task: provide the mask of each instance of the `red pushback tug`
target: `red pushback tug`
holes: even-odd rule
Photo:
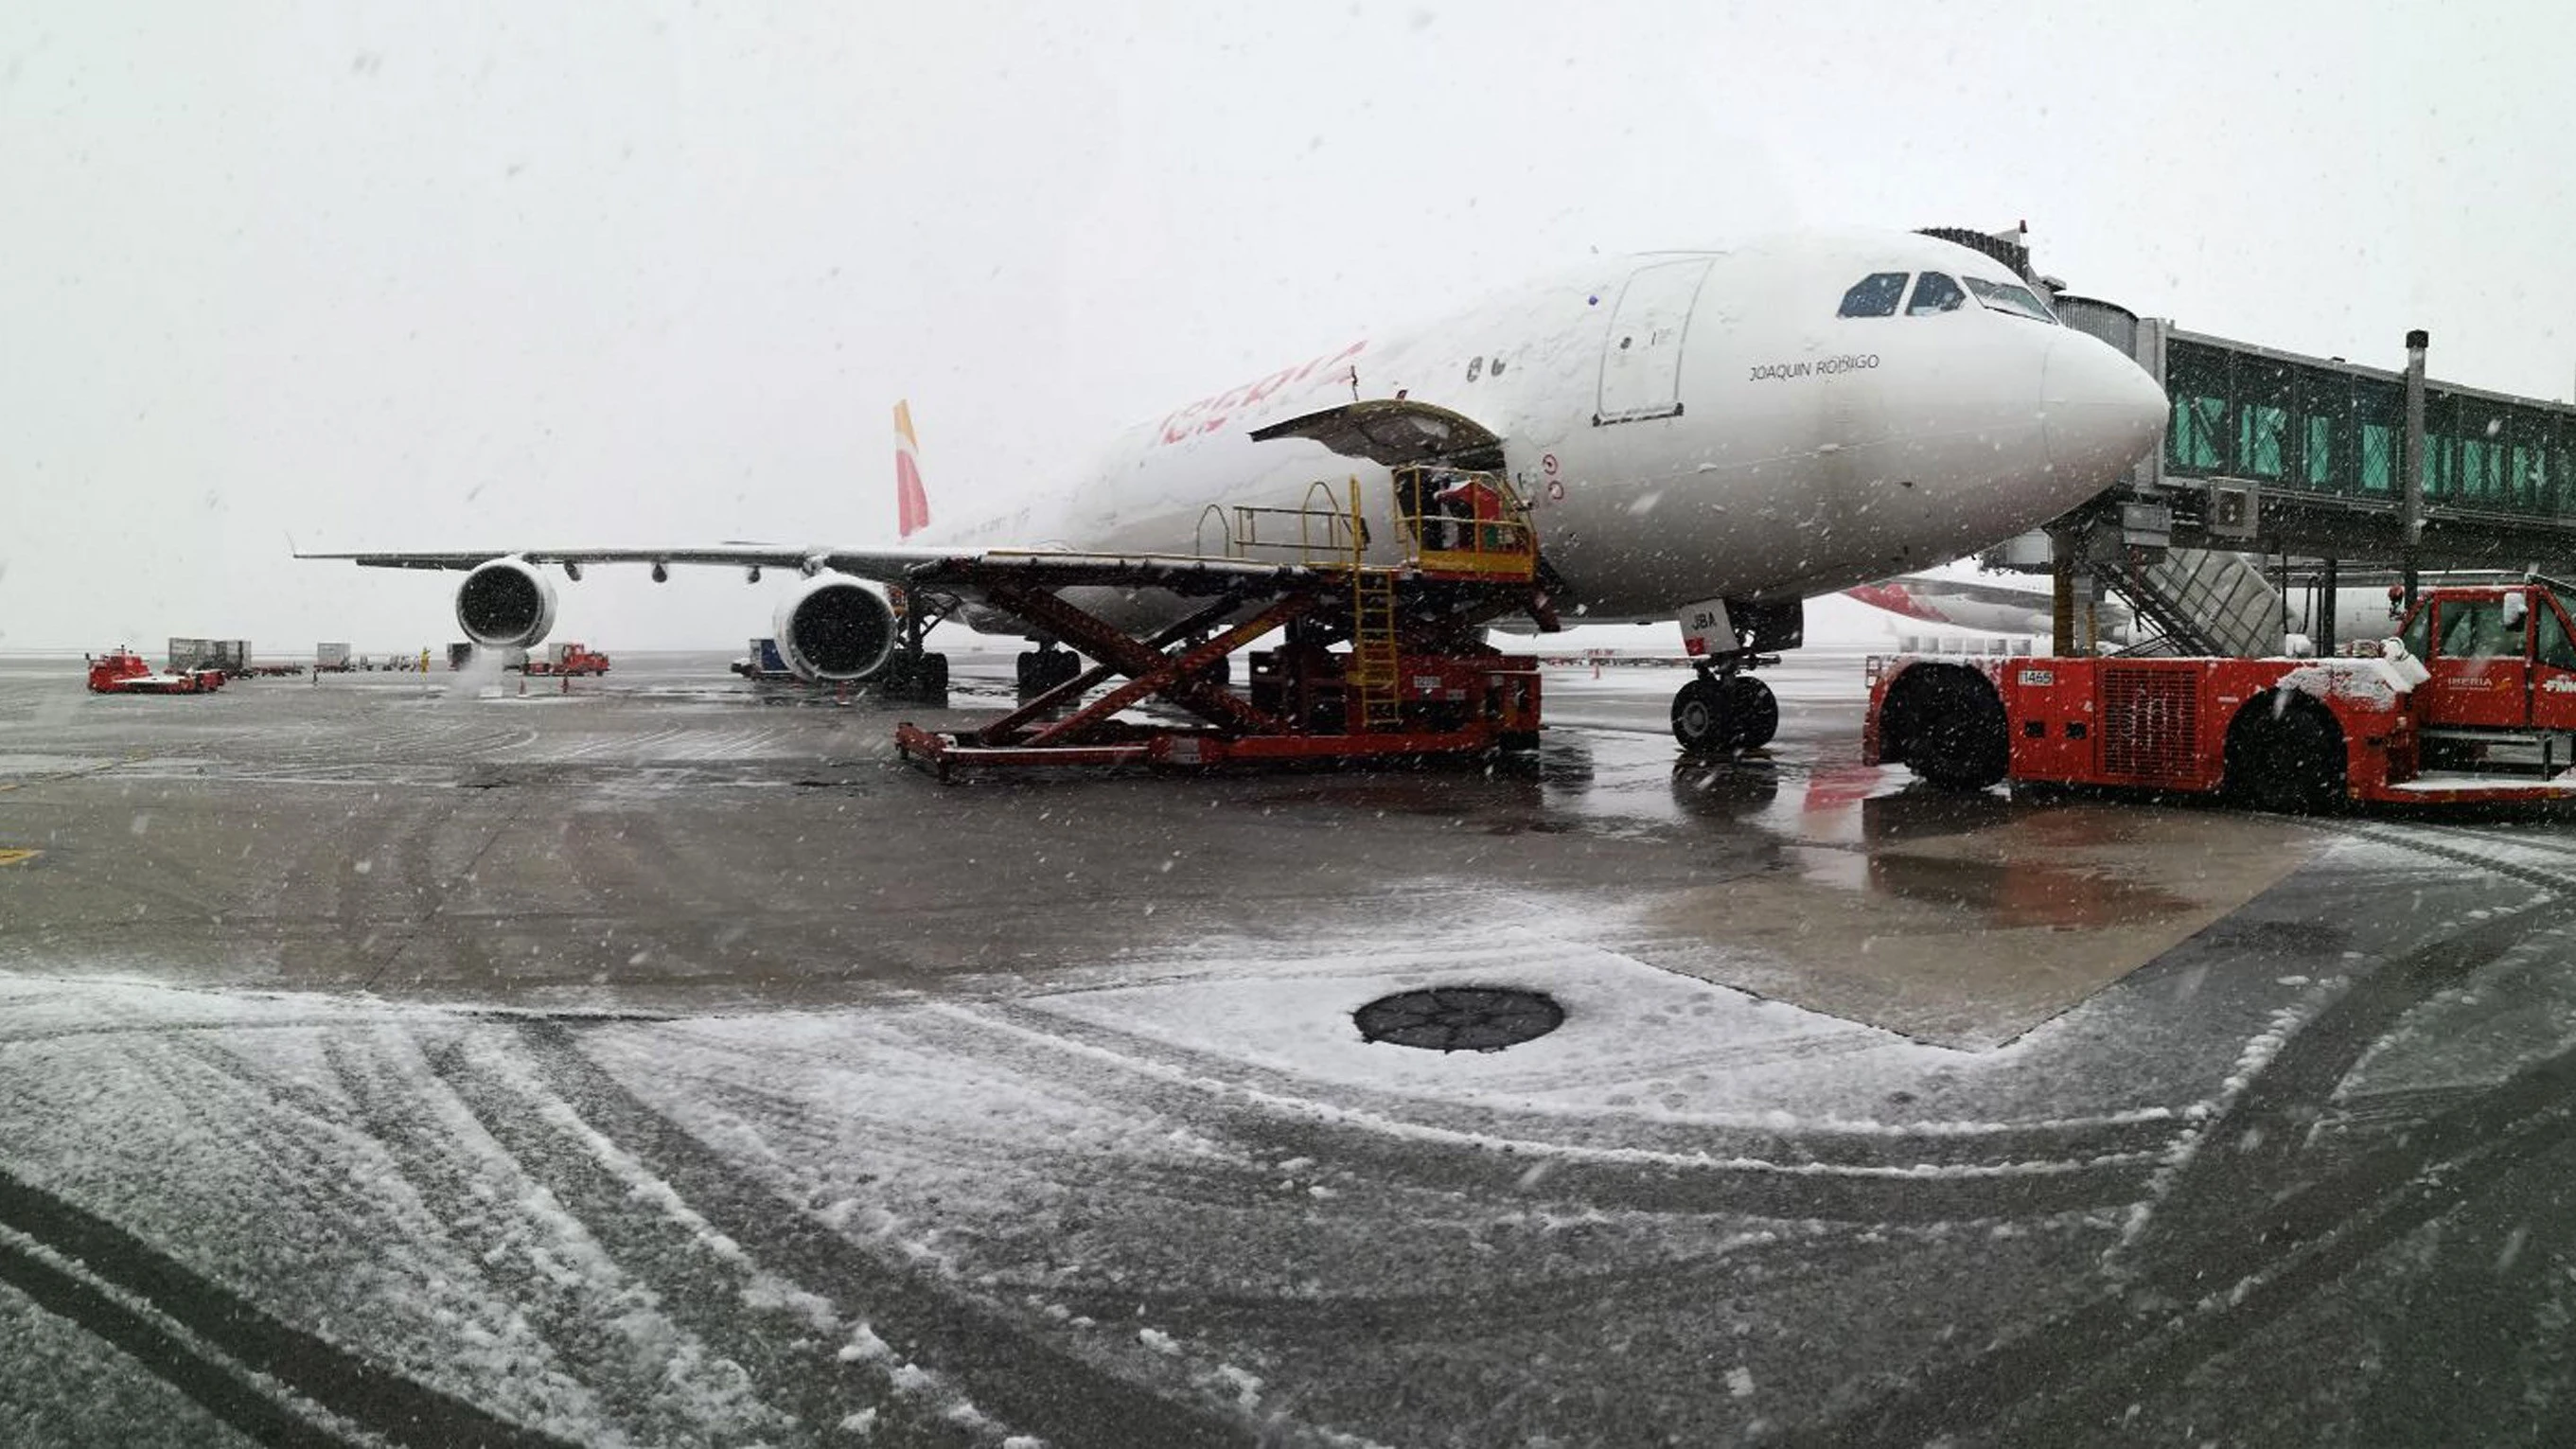
[[[2422,594],[2398,634],[2370,656],[2300,659],[2098,657],[1896,660],[1875,671],[1863,745],[1869,763],[1904,764],[1936,783],[1977,790],[2002,781],[2224,794],[2257,808],[2315,812],[2351,802],[2392,805],[2542,804],[2576,799],[2576,629],[2570,622],[2567,587],[2536,576],[2520,584],[2436,588]]]
[[[606,675],[610,668],[610,657],[579,642],[564,642],[542,655],[531,655],[520,667],[523,673],[532,677],[552,676],[575,677]]]
[[[219,669],[197,669],[164,674],[154,672],[142,657],[124,645],[114,651],[88,659],[88,690],[97,693],[158,694],[194,694],[210,692],[223,686],[227,674]]]
[[[1525,508],[1502,475],[1442,467],[1394,470],[1400,562],[1370,565],[1357,479],[1338,500],[1329,484],[1316,483],[1305,508],[1210,508],[1227,541],[1224,557],[1120,557],[986,552],[913,569],[907,588],[970,591],[1098,662],[1086,670],[1059,650],[1023,657],[1023,707],[977,729],[945,734],[900,724],[898,750],[947,777],[958,768],[1130,764],[1189,767],[1473,755],[1537,745],[1541,685],[1534,657],[1504,655],[1483,641],[1483,622],[1524,607],[1552,625],[1536,589],[1536,546]],[[1140,638],[1067,600],[1066,593],[1158,587],[1200,602],[1184,619]],[[1229,656],[1275,629],[1286,642],[1252,655],[1247,698],[1222,683]],[[1150,701],[1196,717],[1200,724],[1146,723],[1117,717]]]

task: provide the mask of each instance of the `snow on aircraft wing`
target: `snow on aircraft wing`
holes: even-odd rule
[[[862,549],[735,544],[709,548],[538,549],[416,552],[296,552],[297,559],[348,560],[367,567],[468,571],[494,559],[511,558],[533,565],[634,563],[671,566],[770,567],[835,571],[882,583],[930,582],[949,587],[980,568],[1058,585],[1109,581],[1161,585],[1189,593],[1189,585],[1230,586],[1252,581],[1303,578],[1312,570],[1287,564],[1181,555],[1111,555],[1019,549],[986,549],[904,546]]]
[[[910,567],[960,557],[960,550],[921,546],[862,549],[753,544],[730,544],[714,547],[650,548],[514,549],[408,552],[295,552],[296,559],[349,560],[366,567],[468,571],[494,559],[513,558],[532,564],[638,563],[643,564],[827,569],[879,581],[898,582]]]

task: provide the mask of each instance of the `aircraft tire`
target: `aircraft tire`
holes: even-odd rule
[[[948,707],[949,685],[949,659],[943,653],[923,653],[915,671],[912,694],[913,701],[930,709],[944,709]]]
[[[899,650],[888,656],[873,680],[883,698],[890,700],[900,700],[909,696],[916,679],[912,660]]]
[[[1765,683],[1746,673],[1725,678],[1719,685],[1725,730],[1732,737],[1729,749],[1759,749],[1773,740],[1779,723],[1779,707],[1775,695]]]
[[[1706,678],[1695,678],[1679,688],[1672,702],[1671,723],[1674,736],[1685,753],[1693,755],[1716,755],[1729,751],[1725,693],[1717,681]]]

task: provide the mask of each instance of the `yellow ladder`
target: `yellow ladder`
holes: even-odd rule
[[[1352,645],[1346,684],[1358,694],[1361,726],[1366,731],[1394,730],[1401,725],[1400,669],[1393,570],[1361,567],[1353,569]]]

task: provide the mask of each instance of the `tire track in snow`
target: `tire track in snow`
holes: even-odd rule
[[[2236,1098],[2202,1129],[2197,1141],[2218,1148],[2192,1157],[2157,1205],[2136,1247],[2151,1256],[2160,1237],[2205,1235],[2240,1217],[2244,1203],[2270,1200],[2300,1167],[2310,1129],[2331,1114],[2334,1091],[2377,1044],[2423,1001],[2504,958],[2536,936],[2576,922],[2576,898],[2559,898],[2485,921],[2459,934],[2435,940],[2364,978],[2299,1028]]]
[[[2137,1397],[2139,1382],[2176,1382],[2193,1365],[2242,1341],[2379,1250],[2560,1144],[2576,1140],[2576,1051],[2553,1057],[2314,1182],[2284,1187],[2302,1165],[2306,1127],[2328,1112],[2332,1090],[2406,1011],[2520,944],[2528,934],[2576,916],[2576,900],[2558,899],[2486,923],[2388,964],[2299,1030],[2198,1140],[2211,1145],[2181,1165],[2166,1201],[2122,1255],[2129,1266],[2094,1299],[1970,1360],[1928,1371],[1866,1409],[1823,1424],[1799,1443],[1914,1445],[2016,1415],[2048,1422],[2029,1442],[2083,1438]]]
[[[2315,1294],[2335,1286],[2373,1256],[2433,1221],[2489,1201],[2523,1199],[2552,1172],[2551,1157],[2576,1145],[2576,1056],[2561,1056],[2468,1108],[2426,1126],[2413,1142],[2379,1154],[2285,1199],[2250,1211],[2233,1241],[2176,1254],[2152,1281],[2166,1307],[2151,1313],[2120,1312],[2124,1332],[2062,1381],[2047,1401],[2016,1408],[2013,1431],[2033,1442],[2075,1442],[2093,1433],[2137,1399],[2140,1383],[2178,1383],[2199,1365],[2241,1346]]]
[[[119,1226],[0,1169],[0,1224],[80,1265],[102,1283],[140,1300],[252,1373],[264,1375],[359,1428],[398,1444],[474,1444],[499,1449],[535,1449],[566,1444],[413,1381],[277,1319],[239,1294],[169,1257]],[[32,1296],[47,1294],[65,1316],[132,1354],[136,1343],[159,1352],[170,1336],[155,1343],[148,1320],[0,1239],[0,1269]],[[177,1376],[162,1371],[165,1360],[137,1355],[174,1386],[231,1423],[235,1414],[259,1416],[257,1408],[207,1378],[203,1357],[181,1351],[169,1361]],[[337,1444],[340,1439],[305,1425],[283,1442]]]
[[[2127,1207],[2143,1194],[2153,1158],[2133,1152],[2108,1161],[2004,1161],[1975,1164],[1849,1165],[1570,1145],[1379,1116],[1306,1097],[1271,1093],[1056,1033],[1052,1028],[1028,1028],[954,1007],[945,1010],[962,1032],[1002,1035],[1121,1068],[1134,1079],[1116,1089],[1202,1131],[1222,1132],[1264,1157],[1308,1157],[1381,1182],[1402,1182],[1488,1198],[1528,1200],[1531,1169],[1548,1164],[1544,1200],[1659,1212],[1733,1212],[1765,1217],[1911,1223],[2050,1214],[2096,1207]],[[1094,1072],[1084,1078],[1091,1091],[1102,1087]]]
[[[733,1164],[647,1105],[579,1051],[566,1027],[534,1022],[519,1032],[532,1068],[574,1111],[678,1194],[688,1208],[756,1261],[799,1282],[828,1284],[894,1351],[953,1381],[969,1400],[1019,1432],[1037,1434],[1059,1449],[1249,1445],[1255,1437],[1248,1425],[1192,1402],[1167,1398],[1066,1351],[954,1288],[884,1261],[805,1214],[769,1187],[744,1177]],[[593,1206],[632,1217],[630,1189],[620,1181],[593,1186]],[[548,1154],[549,1166],[563,1162],[561,1149]],[[488,1127],[494,1115],[477,1106]]]
[[[15,1288],[38,1307],[89,1332],[129,1357],[137,1366],[257,1443],[297,1449],[358,1449],[355,1444],[285,1406],[253,1384],[235,1366],[199,1350],[189,1336],[174,1331],[77,1274],[11,1240],[11,1235],[0,1231],[0,1282]]]
[[[2393,847],[2513,879],[2557,896],[2569,889],[2566,873],[2504,858],[2492,852],[2469,848],[2471,842],[2502,846],[2500,841],[2466,831],[2426,825],[2397,826],[2372,822],[2310,821],[2315,828],[2356,839]]]
[[[569,1216],[472,1117],[445,1082],[432,1073],[413,1034],[388,1028],[363,1051],[338,1034],[325,1042],[326,1060],[357,1108],[361,1124],[382,1147],[459,1256],[555,1350],[561,1364],[595,1398],[588,1411],[650,1444],[753,1437],[779,1426],[760,1404],[729,1404],[720,1373],[710,1373],[705,1360],[721,1358],[679,1326],[663,1297],[615,1265],[585,1226]]]
[[[2536,1403],[2567,1403],[2569,1344],[2564,1333],[2572,1287],[2564,1269],[2576,1224],[2576,1155],[2563,1145],[2523,1164],[2454,1211],[2435,1240],[2415,1292],[2407,1293],[2401,1309],[2419,1351],[2392,1355],[2360,1406],[2359,1421],[2384,1443],[2503,1443],[2532,1431]],[[2569,1444],[2564,1432],[2536,1438],[2535,1443]]]
[[[2168,1114],[2021,1123],[1938,1124],[1925,1126],[1804,1123],[1789,1127],[1712,1120],[1668,1119],[1610,1110],[1577,1109],[1520,1113],[1495,1105],[1446,1102],[1415,1093],[1333,1082],[1333,1105],[1473,1134],[1503,1136],[1523,1133],[1532,1142],[1572,1130],[1607,1129],[1625,1146],[1676,1155],[1773,1162],[1781,1166],[1868,1169],[1931,1166],[1991,1167],[2004,1163],[2089,1162],[2161,1151],[2170,1145],[2180,1122]],[[1318,1089],[1314,1080],[1157,1037],[1047,1010],[1041,1003],[1003,1001],[979,1008],[1026,1031],[1050,1032],[1205,1079],[1292,1101]],[[1510,1089],[1534,1093],[1600,1082],[1606,1073],[1597,1068],[1533,1073],[1510,1079]],[[1696,1053],[1655,1063],[1657,1078],[1680,1074],[1705,1060],[1724,1060],[1724,1053]],[[1813,1061],[1815,1056],[1791,1051],[1783,1058]]]
[[[940,1419],[936,1407],[899,1394],[885,1374],[835,1362],[839,1326],[820,1324],[775,1302],[754,1306],[759,1264],[721,1222],[710,1224],[688,1194],[662,1177],[666,1202],[699,1219],[694,1223],[649,1205],[657,1194],[617,1172],[548,1112],[549,1105],[574,1112],[633,1157],[625,1135],[562,1099],[533,1100],[497,1070],[489,1054],[502,1052],[527,1067],[525,1031],[496,1042],[487,1037],[431,1046],[425,1064],[529,1182],[544,1189],[623,1273],[649,1291],[675,1324],[734,1363],[798,1442],[821,1442],[853,1417],[875,1421],[900,1444],[970,1446],[977,1438],[965,1425]],[[762,1206],[775,1215],[791,1209],[775,1197]]]

